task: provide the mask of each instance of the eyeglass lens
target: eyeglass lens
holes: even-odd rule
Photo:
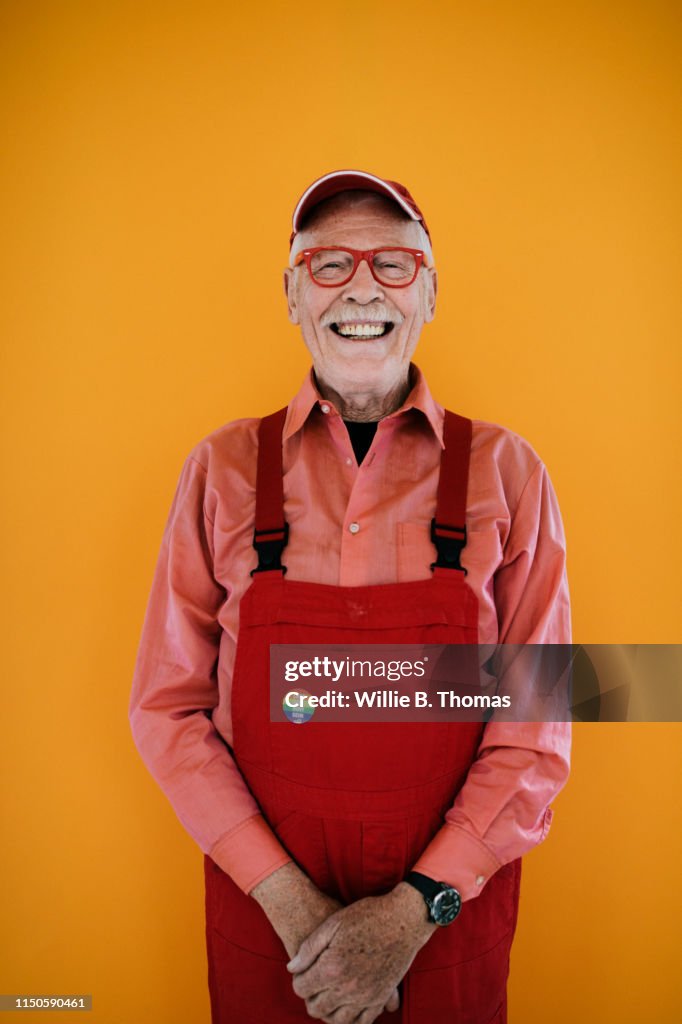
[[[409,281],[415,276],[416,260],[414,254],[395,249],[378,252],[374,257],[373,266],[377,279],[385,283],[394,285]],[[345,281],[353,271],[353,255],[342,250],[324,250],[316,253],[311,257],[310,266],[312,275],[315,280],[325,284],[331,284],[337,281]]]

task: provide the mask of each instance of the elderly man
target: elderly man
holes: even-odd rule
[[[543,464],[527,442],[500,426],[447,412],[435,401],[412,357],[424,324],[435,316],[436,278],[428,227],[406,188],[363,171],[345,171],[326,175],[308,187],[294,211],[290,266],[283,272],[290,320],[300,328],[314,366],[288,407],[268,417],[230,422],[197,443],[184,464],[164,534],[137,660],[130,710],[134,739],[147,765],[204,853],[209,982],[213,1024],[290,1024],[312,1018],[338,1024],[402,1021],[414,1024],[502,1024],[507,1020],[506,983],[518,908],[521,856],[547,836],[552,813],[549,805],[569,774],[569,725],[553,723],[309,723],[302,729],[270,720],[268,660],[272,643],[569,643],[570,629],[564,537],[555,495]]]

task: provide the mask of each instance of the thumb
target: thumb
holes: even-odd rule
[[[308,969],[329,944],[335,928],[328,925],[329,917],[313,931],[301,944],[296,954],[287,964],[287,969],[292,973],[299,973]]]
[[[385,1010],[389,1012],[394,1012],[399,1009],[400,1005],[400,999],[397,987],[395,988],[385,1006]]]

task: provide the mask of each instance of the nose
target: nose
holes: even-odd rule
[[[373,276],[369,266],[367,260],[361,260],[352,279],[344,286],[342,296],[346,300],[365,304],[376,299],[384,300],[385,296],[382,287]]]

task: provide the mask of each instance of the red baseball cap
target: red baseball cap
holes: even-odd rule
[[[370,173],[357,170],[338,170],[327,174],[313,182],[306,190],[298,201],[293,214],[293,228],[290,238],[290,247],[305,217],[314,206],[340,192],[350,190],[364,190],[373,191],[385,196],[397,203],[412,219],[421,223],[430,241],[430,234],[422,213],[407,188],[396,181],[382,179]]]

